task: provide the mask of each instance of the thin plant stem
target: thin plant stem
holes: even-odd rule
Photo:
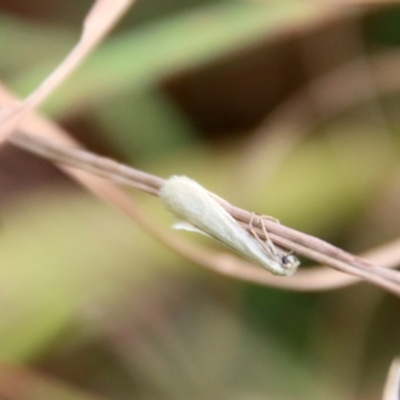
[[[258,235],[266,240],[260,221],[262,220],[272,241],[277,244],[304,256],[343,272],[348,273],[371,282],[400,296],[400,273],[370,262],[336,247],[320,239],[287,227],[270,219],[263,218],[253,222],[253,228],[257,230]],[[117,162],[108,158],[102,157],[78,148],[62,146],[52,141],[24,132],[18,132],[7,138],[10,142],[31,152],[60,164],[64,164],[81,169],[119,184],[128,185],[152,195],[158,196],[159,191],[164,182],[164,179]],[[232,216],[248,230],[254,213],[236,207],[214,194],[210,193]]]

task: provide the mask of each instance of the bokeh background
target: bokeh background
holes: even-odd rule
[[[139,0],[103,44],[41,109],[90,149],[165,178],[174,173],[187,175],[238,206],[273,216],[292,227],[327,240],[352,252],[360,252],[400,236],[400,51],[400,6],[395,2],[267,0]],[[380,399],[390,362],[400,351],[399,299],[365,283],[329,292],[297,293],[240,282],[208,272],[158,243],[121,214],[83,190],[48,163],[7,144],[0,150],[0,398],[5,399],[231,399]],[[60,0],[0,0],[0,77],[21,98],[35,88],[58,64],[79,38],[82,20],[92,2],[68,2]],[[155,199],[132,190],[131,194],[161,225],[168,226],[172,221]],[[219,247],[209,240],[171,231],[209,246]]]

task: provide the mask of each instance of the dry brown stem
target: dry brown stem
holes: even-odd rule
[[[35,109],[64,81],[100,42],[124,13],[134,0],[97,0],[91,8],[85,18],[82,33],[80,39],[76,45],[59,66],[27,97],[22,101],[13,101],[3,107],[0,113],[0,142],[4,140],[14,129],[26,114]]]
[[[400,274],[380,265],[374,264],[364,259],[346,252],[320,239],[289,228],[269,219],[264,219],[263,221],[273,241],[279,245],[318,262],[329,266],[339,271],[348,273],[371,282],[400,296]],[[74,148],[68,148],[26,133],[19,132],[10,137],[11,142],[27,150],[56,162],[80,168],[117,183],[132,186],[153,195],[157,195],[164,181],[163,179],[86,151]],[[253,213],[236,207],[214,195],[217,201],[239,222],[248,230]],[[266,239],[259,221],[255,221],[253,225],[257,230],[259,236]]]
[[[57,70],[26,99],[20,103],[0,85],[0,103],[3,107],[0,117],[0,139],[4,139],[19,123],[22,131],[34,133],[47,139],[53,139],[53,143],[39,142],[34,138],[20,134],[14,137],[14,141],[20,140],[19,145],[32,146],[31,151],[53,146],[53,150],[48,151],[47,158],[54,151],[52,157],[62,163],[67,163],[70,156],[74,167],[60,166],[64,171],[97,196],[124,212],[137,222],[141,227],[156,238],[186,257],[215,272],[236,278],[265,285],[296,290],[323,290],[337,288],[357,282],[356,276],[365,279],[399,295],[398,274],[379,265],[395,266],[400,258],[398,241],[396,241],[374,251],[368,255],[373,264],[344,252],[318,239],[292,230],[281,225],[268,222],[267,227],[273,240],[284,247],[291,248],[300,253],[353,275],[342,274],[323,267],[300,271],[289,279],[273,276],[249,263],[232,256],[211,251],[186,242],[164,230],[157,223],[150,220],[134,201],[112,182],[96,178],[93,173],[120,183],[128,184],[155,195],[163,181],[162,179],[121,165],[111,160],[106,160],[77,150],[77,144],[67,133],[57,126],[32,113],[37,106],[63,81],[103,37],[130,4],[130,0],[111,1],[107,0],[100,0],[95,3],[86,19],[81,40]],[[247,226],[251,213],[234,207],[220,198],[219,200],[237,220]],[[77,166],[88,169],[89,173],[77,169]],[[80,161],[78,155],[84,157]],[[88,156],[92,157],[88,163]]]

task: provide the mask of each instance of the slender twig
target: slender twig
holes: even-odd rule
[[[398,400],[400,391],[400,358],[395,358],[392,362],[389,370],[384,388],[383,400]]]
[[[27,97],[21,101],[11,103],[5,107],[0,112],[0,141],[5,139],[12,132],[24,115],[38,107],[76,68],[87,56],[95,48],[127,10],[134,0],[95,0],[95,1],[85,18],[81,36],[78,42],[66,57],[44,81]]]
[[[320,239],[287,227],[269,219],[262,219],[273,242],[290,250],[340,271],[354,275],[360,278],[365,279],[400,296],[400,274],[385,267],[371,263],[364,259],[346,252]],[[18,132],[12,135],[8,140],[18,146],[57,163],[66,164],[89,172],[110,180],[116,183],[131,186],[150,194],[157,196],[164,182],[162,178],[155,176],[114,161],[77,148],[61,146],[55,142],[22,132]],[[236,207],[226,201],[211,193],[230,214],[248,230],[253,213]],[[259,236],[265,238],[262,227],[258,221],[254,221],[253,225]]]

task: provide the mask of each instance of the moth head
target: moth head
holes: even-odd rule
[[[290,253],[283,255],[281,258],[281,265],[283,268],[286,276],[292,275],[297,269],[300,264],[300,262],[296,256],[291,253]]]

